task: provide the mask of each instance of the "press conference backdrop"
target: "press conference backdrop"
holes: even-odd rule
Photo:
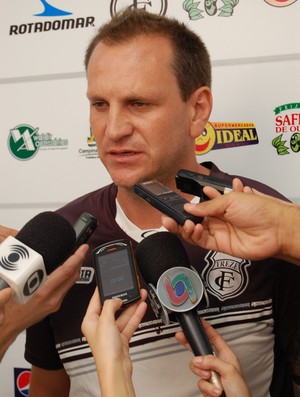
[[[199,162],[211,160],[224,170],[256,179],[274,187],[295,202],[300,202],[299,168],[300,160],[300,58],[299,35],[300,0],[215,0],[209,9],[206,1],[180,0],[152,0],[141,1],[119,0],[0,0],[0,45],[1,51],[0,74],[1,141],[0,148],[1,172],[0,223],[17,229],[39,212],[55,209],[75,198],[110,182],[110,177],[98,158],[95,142],[89,126],[89,108],[86,96],[86,81],[83,63],[85,48],[98,27],[124,6],[144,8],[151,12],[175,17],[184,22],[202,37],[210,52],[213,66],[213,80],[214,108],[208,125],[195,141],[195,149]],[[23,358],[24,334],[21,334],[9,350],[0,367],[1,397],[26,396],[29,381],[28,364]]]

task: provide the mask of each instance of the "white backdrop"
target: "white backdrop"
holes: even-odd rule
[[[19,228],[36,214],[45,210],[53,210],[72,199],[106,184],[111,180],[97,157],[94,143],[90,136],[85,75],[83,65],[84,52],[89,40],[99,25],[111,18],[110,10],[135,3],[127,0],[18,0],[0,1],[0,45],[1,51],[0,74],[1,141],[0,148],[1,171],[0,224]],[[156,12],[165,9],[167,15],[176,17],[186,23],[202,37],[210,51],[213,67],[213,83],[214,107],[211,118],[211,122],[251,122],[255,124],[258,140],[257,144],[239,146],[236,142],[233,147],[212,150],[199,156],[199,161],[212,160],[227,172],[248,176],[271,185],[294,201],[300,202],[300,187],[298,181],[298,171],[300,152],[294,152],[289,145],[293,133],[300,133],[300,83],[299,79],[300,61],[299,35],[300,0],[288,0],[281,2],[274,0],[232,0],[232,12],[222,17],[223,0],[216,0],[217,13],[211,17],[204,9],[204,2],[176,0],[135,1],[137,6]],[[8,145],[11,131],[24,124],[38,130],[38,134],[49,138],[53,146],[38,150],[35,156],[27,160],[21,160],[13,156]],[[10,349],[0,367],[1,396],[10,397],[14,395],[14,381],[13,368],[29,368],[23,357],[24,334]],[[276,131],[276,116],[285,117],[285,131],[281,139],[285,140],[286,154],[279,154],[271,141],[282,134]],[[70,15],[51,15],[50,5],[61,11],[67,11]],[[287,104],[284,110],[275,115],[274,109]],[[23,391],[17,390],[15,396],[26,395],[26,383]],[[182,7],[194,4],[196,11],[186,10]],[[59,140],[65,142],[63,146],[54,145]],[[75,28],[66,29],[74,23]]]

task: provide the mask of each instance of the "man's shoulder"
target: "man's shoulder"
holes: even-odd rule
[[[287,198],[278,191],[272,187],[260,181],[251,178],[236,174],[230,174],[223,171],[218,168],[215,163],[209,162],[201,163],[201,165],[211,170],[211,174],[218,178],[224,178],[224,180],[232,180],[235,178],[239,178],[242,182],[244,186],[248,186],[257,190],[263,193],[283,200],[288,201]]]
[[[80,205],[80,203],[85,203],[91,201],[97,200],[103,198],[109,199],[111,198],[115,198],[117,190],[117,187],[112,183],[108,185],[107,185],[78,197],[67,204],[68,205],[70,206],[75,205]]]
[[[83,195],[73,200],[56,211],[73,222],[78,218],[80,214],[84,212],[88,212],[95,216],[100,213],[106,210],[108,206],[114,206],[117,191],[117,187],[113,184],[110,184],[96,190]]]

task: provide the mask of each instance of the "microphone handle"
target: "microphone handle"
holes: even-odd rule
[[[6,288],[10,287],[8,283],[7,283],[2,279],[0,279],[0,291]]]
[[[178,321],[184,333],[187,340],[188,341],[195,356],[214,355],[213,349],[204,329],[201,321],[196,310],[191,310],[187,312],[175,312]],[[211,375],[210,382],[219,388],[223,389],[220,379],[219,375],[215,371],[211,371]],[[226,397],[224,390],[220,397]]]

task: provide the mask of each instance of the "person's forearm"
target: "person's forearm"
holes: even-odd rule
[[[0,362],[8,348],[14,341],[19,334],[30,325],[34,322],[31,320],[30,311],[24,313],[23,306],[16,303],[12,300],[13,301],[8,302],[5,309],[5,322],[0,327]]]
[[[300,233],[300,207],[295,205],[295,206],[286,207],[283,215],[281,221],[280,231],[281,237],[280,236],[281,243],[281,247],[279,255],[281,258],[300,266],[300,247],[299,243]]]
[[[5,353],[9,347],[15,340],[20,333],[21,333],[24,328],[20,325],[19,321],[7,320],[0,328],[0,363]]]
[[[46,306],[44,307],[40,301],[34,297],[25,304],[20,304],[16,303],[13,299],[6,304],[5,309],[5,319],[4,323],[0,328],[0,359],[2,359],[5,352],[8,348],[14,341],[19,334],[24,330],[33,324],[39,321],[43,318],[50,312]],[[37,291],[36,295],[37,297],[38,293]]]
[[[131,374],[128,372],[121,359],[117,362],[110,363],[106,361],[104,366],[98,367],[98,376],[101,392],[102,397],[135,397],[135,393],[133,385],[132,380]]]

